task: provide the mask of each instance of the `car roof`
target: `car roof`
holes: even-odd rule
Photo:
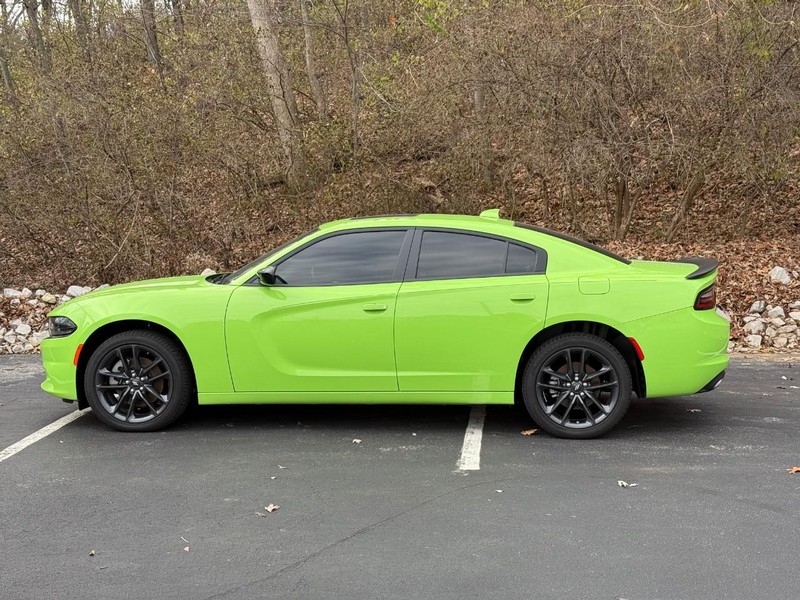
[[[479,215],[447,214],[393,214],[347,218],[329,222],[320,225],[320,229],[346,229],[355,226],[360,227],[373,227],[397,225],[402,226],[463,226],[467,228],[477,225],[491,224],[513,226],[514,222],[510,220],[500,218],[498,209],[490,209],[484,211]]]

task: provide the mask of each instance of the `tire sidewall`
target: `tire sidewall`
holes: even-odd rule
[[[106,424],[121,431],[153,431],[168,426],[182,415],[188,406],[191,394],[191,377],[188,371],[186,358],[181,350],[170,340],[164,336],[153,332],[137,330],[116,334],[106,340],[95,349],[87,363],[83,376],[85,396],[88,404],[97,418]],[[106,411],[96,393],[95,380],[96,372],[105,357],[116,348],[133,344],[152,349],[163,358],[172,374],[172,387],[170,400],[163,412],[153,419],[142,423],[129,423],[116,419]]]
[[[582,333],[560,334],[544,343],[532,354],[525,368],[522,380],[522,395],[524,404],[530,416],[540,428],[554,436],[571,439],[590,439],[604,434],[616,426],[626,414],[631,402],[632,384],[630,370],[625,360],[616,347],[607,341],[594,335]],[[536,391],[536,381],[541,370],[553,355],[569,348],[586,348],[603,356],[615,370],[619,384],[617,403],[611,413],[598,425],[580,429],[569,428],[555,423],[544,412],[539,403]]]

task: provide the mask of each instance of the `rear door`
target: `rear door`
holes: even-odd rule
[[[276,266],[277,285],[242,285],[231,295],[226,318],[226,339],[234,387],[237,392],[397,391],[393,327],[396,298],[406,263],[412,235],[406,228],[346,231],[317,239],[279,261]]]
[[[399,391],[512,391],[519,359],[527,343],[543,326],[547,310],[548,284],[545,274],[546,255],[543,250],[504,238],[458,230],[420,229],[415,236],[405,280],[398,293],[395,328]]]

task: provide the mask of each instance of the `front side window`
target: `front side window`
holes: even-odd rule
[[[276,268],[276,277],[279,284],[293,286],[314,286],[376,283],[394,281],[397,265],[406,230],[393,230],[391,231],[372,231],[348,233],[325,238],[304,248],[281,262]]]

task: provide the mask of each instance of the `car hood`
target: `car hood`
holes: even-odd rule
[[[75,300],[85,298],[95,298],[130,292],[138,292],[151,290],[180,289],[202,285],[209,285],[205,276],[197,275],[191,275],[189,276],[182,276],[162,278],[138,281],[129,283],[115,285],[104,289],[93,291]]]

